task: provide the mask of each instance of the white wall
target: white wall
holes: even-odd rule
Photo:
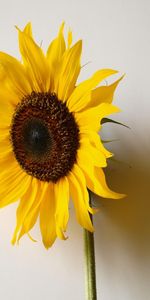
[[[54,37],[62,20],[66,20],[66,24],[72,28],[76,39],[82,37],[84,42],[83,64],[89,61],[93,61],[84,70],[81,75],[82,79],[88,76],[98,68],[109,67],[114,68],[126,73],[125,78],[118,89],[115,103],[121,107],[122,112],[115,118],[131,126],[131,131],[121,127],[106,125],[102,135],[107,138],[116,138],[120,141],[110,144],[109,148],[115,152],[117,157],[122,163],[111,163],[108,172],[109,183],[114,189],[128,193],[128,198],[118,201],[96,199],[102,210],[95,216],[97,276],[98,300],[150,300],[149,280],[150,274],[150,188],[150,161],[149,157],[150,149],[150,56],[150,2],[146,0],[106,0],[81,0],[59,0],[24,1],[20,0],[6,1],[0,0],[0,50],[5,51],[18,57],[17,40],[17,31],[13,28],[16,24],[22,28],[27,21],[32,21],[35,35],[39,43],[42,39],[45,47],[50,39]],[[59,241],[47,252],[40,243],[33,243],[26,237],[22,239],[19,247],[11,247],[10,240],[15,224],[15,214],[16,204],[0,211],[0,299],[5,300],[42,300],[58,300],[62,299],[80,300],[84,299],[84,287],[82,237],[82,230],[77,224],[75,220],[72,206],[70,210],[71,215],[68,232],[70,237],[66,242]],[[34,235],[40,239],[38,229],[34,229]]]

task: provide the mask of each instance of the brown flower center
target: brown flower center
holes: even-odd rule
[[[79,147],[79,129],[72,113],[70,113],[65,103],[57,99],[57,95],[50,93],[40,93],[32,92],[31,95],[25,96],[17,106],[12,120],[11,129],[11,141],[14,153],[17,160],[21,166],[29,175],[33,176],[42,181],[48,181],[57,182],[62,177],[66,176],[72,168],[76,160],[77,151]]]

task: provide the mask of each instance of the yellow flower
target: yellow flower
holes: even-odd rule
[[[65,43],[63,32],[64,24],[60,28],[58,35],[51,43],[45,56],[40,46],[35,43],[30,22],[22,32],[18,27],[19,44],[22,60],[21,62],[7,54],[0,52],[0,152],[0,204],[1,208],[20,199],[17,211],[17,222],[12,241],[13,244],[31,230],[39,216],[40,222],[40,228],[44,245],[48,249],[58,237],[64,240],[69,216],[69,200],[71,195],[76,212],[76,216],[79,224],[93,233],[93,226],[90,219],[89,212],[94,213],[89,204],[89,197],[87,188],[96,194],[102,197],[118,199],[124,196],[110,190],[106,183],[103,168],[107,166],[106,159],[113,155],[105,149],[98,134],[101,127],[100,122],[105,116],[120,111],[117,107],[112,104],[113,94],[119,81],[109,86],[96,87],[107,77],[117,72],[110,69],[99,70],[93,76],[79,84],[75,84],[82,66],[80,62],[82,47],[82,41],[80,40],[72,46],[72,32],[68,32],[68,42]]]

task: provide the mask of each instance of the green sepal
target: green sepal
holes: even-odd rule
[[[101,122],[102,125],[106,123],[112,123],[123,126],[129,129],[130,129],[130,127],[124,124],[108,118],[103,118]]]
[[[119,141],[119,139],[114,139],[110,140],[101,140],[102,143],[107,143]]]

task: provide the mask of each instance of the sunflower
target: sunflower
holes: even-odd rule
[[[117,107],[112,105],[113,95],[120,79],[111,85],[97,87],[105,78],[118,72],[111,69],[98,70],[93,76],[79,84],[76,83],[81,69],[81,59],[82,43],[81,39],[72,46],[72,31],[68,32],[67,42],[65,42],[63,31],[64,22],[61,26],[57,36],[50,44],[45,55],[40,46],[33,39],[31,23],[28,23],[22,32],[18,27],[19,45],[21,56],[21,61],[5,53],[0,52],[0,207],[19,201],[16,216],[16,227],[11,241],[14,245],[24,234],[28,234],[35,224],[38,218],[43,242],[46,248],[51,247],[57,237],[61,239],[66,239],[65,233],[69,217],[69,198],[73,199],[77,219],[79,224],[90,232],[94,230],[90,217],[95,211],[90,207],[88,189],[101,197],[117,199],[122,198],[122,194],[111,191],[107,185],[103,169],[107,164],[106,160],[113,155],[105,149],[100,139],[99,132],[101,128],[101,120],[108,115],[120,111]]]

